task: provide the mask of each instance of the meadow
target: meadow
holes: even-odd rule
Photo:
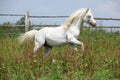
[[[31,42],[27,43],[22,46],[21,47],[17,39],[18,35],[16,36],[9,36],[5,34],[3,34],[3,30],[0,31],[0,80],[120,80],[120,34],[115,34],[107,33],[103,30],[95,30],[91,31],[88,29],[81,31],[80,37],[79,41],[80,39],[84,44],[85,49],[83,53],[78,45],[78,49],[79,51],[77,53],[72,50],[69,45],[58,47],[54,47],[48,57],[43,56],[43,52],[42,54],[44,48],[40,49],[38,52],[34,53],[32,51],[34,46],[33,42]],[[55,58],[56,62],[52,62],[52,58]],[[36,57],[33,56],[35,53]]]

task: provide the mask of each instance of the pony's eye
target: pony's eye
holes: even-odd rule
[[[86,17],[91,18],[91,16],[89,15]]]

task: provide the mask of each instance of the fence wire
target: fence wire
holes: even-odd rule
[[[39,28],[44,27],[48,26],[49,27],[54,26],[58,26],[65,22],[68,17],[69,16],[31,16],[30,14],[29,18],[30,22],[30,25],[29,25],[31,29],[41,29]],[[114,32],[120,32],[120,19],[112,18],[95,18],[97,22],[97,28],[99,29],[103,29],[109,32],[109,31]],[[25,24],[17,24],[17,22],[21,20],[21,18],[25,17],[25,15],[21,14],[0,14],[0,25],[8,26],[13,27],[25,27]],[[86,25],[87,24],[83,25],[86,26]]]

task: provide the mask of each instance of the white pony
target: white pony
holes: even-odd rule
[[[80,27],[82,27],[82,25],[84,22],[89,24],[93,26],[94,28],[96,24],[96,21],[95,21],[92,13],[90,9],[84,8],[81,9],[72,14],[67,20],[67,21],[60,26],[58,27],[46,27],[39,30],[32,30],[27,32],[19,37],[20,43],[23,44],[28,41],[31,40],[35,39],[34,40],[35,42],[35,46],[33,51],[34,53],[40,48],[43,46],[45,47],[44,54],[46,57],[50,51],[53,48],[51,47],[58,46],[64,45],[69,43],[76,52],[77,50],[76,45],[81,45],[83,51],[84,48],[83,43],[81,41],[77,40],[79,36],[80,32]]]

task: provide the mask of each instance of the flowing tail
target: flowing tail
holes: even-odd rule
[[[25,33],[20,35],[18,38],[21,45],[29,41],[33,41],[34,39],[35,34],[39,31],[36,30],[33,30],[29,31]]]

